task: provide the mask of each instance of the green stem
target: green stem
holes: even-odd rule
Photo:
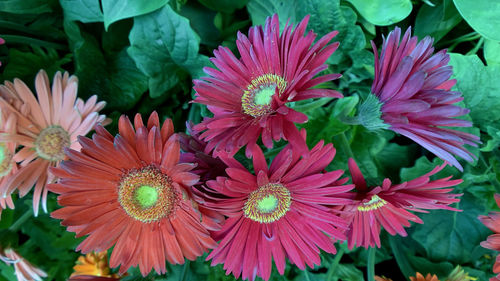
[[[375,273],[375,260],[376,248],[374,247],[370,247],[368,250],[367,270],[367,275],[368,281],[374,281]]]
[[[466,55],[472,55],[477,53],[477,52],[483,44],[484,42],[484,37],[481,37],[475,47],[469,51]]]
[[[16,31],[33,35],[39,35],[39,32],[31,30],[31,29],[21,24],[14,23],[9,21],[1,20],[0,21],[0,27],[3,29],[8,29]]]
[[[328,269],[327,274],[326,281],[337,281],[339,277],[335,277],[334,279],[334,273],[337,268],[344,253],[344,249],[342,248],[340,248],[331,264],[330,263],[330,268]]]
[[[178,279],[182,281],[187,280],[187,274],[188,276],[187,272],[190,264],[190,261],[186,259],[185,262],[182,273],[181,274],[180,279]]]
[[[42,47],[48,48],[52,48],[58,50],[67,50],[67,46],[61,44],[50,42],[45,41],[28,37],[27,36],[13,35],[2,35],[2,37],[6,42],[11,44],[14,43],[32,45],[36,45]]]
[[[33,211],[32,210],[28,210],[18,219],[17,219],[15,223],[14,223],[8,228],[9,230],[14,232],[17,231],[20,226],[33,215]]]
[[[339,133],[339,138],[338,138],[341,144],[341,146],[344,152],[344,154],[350,158],[353,158],[354,160],[354,156],[349,143],[345,134],[345,132],[344,132],[340,134]]]

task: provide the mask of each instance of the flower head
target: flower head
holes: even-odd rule
[[[74,273],[70,277],[76,276],[87,275],[92,276],[107,277],[118,278],[117,274],[110,274],[110,271],[107,254],[107,251],[97,252],[99,253],[93,252],[89,253],[84,256],[80,256],[77,261],[75,266],[73,267]]]
[[[312,88],[318,84],[338,78],[340,74],[330,74],[314,77],[327,68],[325,62],[338,47],[338,43],[327,44],[338,33],[334,31],[326,35],[314,43],[316,35],[311,31],[305,35],[308,17],[304,18],[295,28],[288,23],[280,36],[279,17],[275,15],[267,19],[265,26],[257,26],[250,28],[248,38],[240,32],[236,43],[241,57],[237,59],[227,47],[220,47],[214,51],[215,58],[211,60],[218,69],[205,68],[205,72],[210,76],[194,81],[196,93],[195,102],[207,105],[209,110],[215,115],[211,118],[207,118],[193,128],[197,131],[205,131],[199,136],[208,142],[207,151],[215,150],[215,155],[225,151],[233,155],[239,148],[247,145],[247,155],[260,136],[264,145],[269,148],[273,146],[273,140],[277,141],[283,138],[295,146],[298,152],[303,153],[307,152],[307,147],[294,124],[307,122],[307,116],[287,106],[286,103],[319,97],[343,97],[340,93],[327,89]]]
[[[411,276],[412,277],[409,277],[411,281],[439,281],[438,277],[436,275],[432,275],[429,273],[424,277],[423,275],[417,272],[415,277]]]
[[[14,204],[11,195],[9,194],[2,195],[3,191],[7,189],[7,183],[10,177],[17,172],[18,168],[16,163],[13,158],[16,151],[16,143],[12,142],[0,142],[0,220],[1,216],[2,210],[8,207],[11,209],[14,209]],[[16,130],[16,117],[14,114],[10,114],[7,119],[5,112],[0,112],[0,134],[15,134]]]
[[[208,257],[215,264],[223,263],[227,273],[232,273],[238,278],[241,274],[243,279],[255,280],[256,275],[269,280],[273,259],[280,274],[284,274],[285,258],[302,269],[307,265],[311,267],[320,263],[319,249],[332,253],[336,252],[333,242],[334,239],[346,240],[343,232],[347,226],[345,221],[332,211],[332,206],[350,203],[346,192],[352,189],[352,185],[344,185],[345,179],[339,180],[342,171],[323,172],[325,168],[332,160],[336,151],[331,144],[324,146],[321,141],[310,152],[309,157],[301,158],[295,146],[288,146],[275,157],[269,168],[261,149],[256,144],[252,148],[254,175],[232,158],[222,157],[228,167],[225,172],[229,175],[207,183],[207,194],[197,194],[204,199],[204,205],[227,216],[225,223],[220,231],[214,233],[215,240],[222,240]],[[223,198],[211,194],[220,194]]]
[[[105,102],[97,102],[97,96],[91,97],[87,102],[77,99],[77,78],[66,73],[56,72],[51,89],[46,72],[42,70],[36,76],[35,86],[37,93],[37,99],[29,88],[20,79],[15,79],[13,83],[8,82],[0,86],[0,110],[16,116],[16,132],[7,132],[0,135],[0,142],[9,143],[15,143],[23,147],[12,157],[16,162],[20,163],[18,171],[11,176],[2,188],[0,195],[6,196],[17,190],[22,198],[34,187],[33,204],[35,215],[37,214],[40,200],[44,211],[47,211],[46,206],[47,192],[46,184],[54,182],[55,178],[52,174],[48,172],[49,167],[58,166],[61,160],[65,159],[64,149],[69,147],[78,150],[81,146],[76,142],[77,136],[87,134],[98,123],[105,121],[105,116],[97,113],[105,106]]]
[[[4,261],[7,264],[12,264],[14,267],[16,276],[18,281],[41,281],[43,277],[47,277],[47,274],[42,270],[34,266],[28,261],[20,255],[14,250],[10,248],[0,249],[0,260]]]
[[[199,176],[190,172],[195,165],[179,162],[180,152],[178,137],[174,133],[172,121],[168,118],[161,127],[158,115],[153,112],[145,126],[140,115],[136,115],[134,125],[123,115],[119,121],[119,134],[114,137],[102,127],[98,126],[92,138],[79,137],[78,141],[82,147],[80,152],[69,149],[65,150],[69,160],[62,162],[59,168],[53,169],[53,173],[61,179],[49,187],[51,191],[59,194],[58,203],[64,207],[51,213],[53,218],[63,219],[62,224],[79,237],[89,235],[77,248],[84,253],[106,250],[114,246],[110,259],[110,266],[115,267],[121,264],[120,275],[132,266],[139,265],[142,275],[146,276],[153,267],[158,274],[166,273],[165,261],[175,264],[184,263],[184,258],[195,259],[209,249],[217,246],[207,230],[218,230],[218,225],[198,209],[191,196],[191,187],[198,182]]]
[[[411,30],[408,29],[400,42],[401,29],[397,28],[384,40],[380,56],[374,43],[372,41],[375,57],[375,76],[371,91],[378,99],[381,104],[381,117],[384,123],[389,125],[389,129],[413,140],[437,156],[461,170],[462,167],[453,155],[458,156],[468,161],[473,161],[473,154],[463,148],[464,144],[476,146],[479,141],[479,137],[450,128],[451,127],[472,127],[471,122],[455,118],[466,114],[470,111],[455,104],[463,99],[461,93],[449,90],[455,85],[456,80],[449,80],[452,74],[452,67],[447,65],[449,61],[449,56],[444,49],[434,54],[433,39],[428,37],[417,43],[417,37],[411,37]]]
[[[486,241],[481,242],[481,246],[485,248],[491,249],[496,251],[500,251],[500,212],[492,212],[486,216],[479,216],[479,220],[487,227],[495,233],[487,237]],[[490,279],[490,281],[500,280],[500,255],[497,255],[495,263],[493,267],[493,272],[498,274],[497,276]],[[500,194],[495,194],[495,199],[498,206],[500,207]]]
[[[380,230],[381,226],[392,235],[406,236],[407,234],[403,227],[410,227],[410,221],[421,223],[424,222],[414,214],[406,210],[425,212],[429,209],[436,209],[457,210],[447,205],[460,201],[456,198],[462,194],[448,193],[454,188],[445,188],[460,184],[463,180],[450,180],[451,176],[443,179],[431,181],[430,177],[443,169],[446,165],[438,166],[428,173],[413,180],[399,184],[393,185],[389,179],[384,179],[382,186],[368,187],[362,174],[352,157],[348,163],[353,182],[356,188],[356,194],[353,203],[344,207],[344,214],[350,221],[350,227],[347,232],[349,249],[355,246],[362,246],[366,248],[375,246],[380,247]]]

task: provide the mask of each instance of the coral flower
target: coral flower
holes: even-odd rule
[[[17,253],[17,252],[10,248],[3,249],[5,250],[0,249],[0,260],[1,260],[8,264],[13,264],[15,271],[16,276],[18,281],[41,281],[43,277],[47,277],[46,273],[40,269],[34,266],[24,258]]]
[[[13,159],[15,153],[16,147],[16,143],[10,142],[0,142],[0,218],[3,209],[7,208],[14,209],[14,204],[12,198],[10,194],[3,195],[1,192],[7,188],[6,184],[11,176],[17,172],[17,165]],[[4,133],[15,134],[16,130],[16,118],[14,114],[10,114],[6,119],[4,112],[0,112],[0,133]]]
[[[65,150],[69,160],[63,161],[59,168],[51,169],[59,179],[58,183],[49,186],[50,190],[59,194],[58,203],[64,207],[51,213],[53,218],[63,219],[62,224],[79,237],[89,235],[77,248],[84,253],[106,250],[114,246],[109,262],[111,267],[121,265],[119,273],[123,274],[129,267],[138,265],[144,277],[154,268],[159,275],[166,272],[165,261],[175,264],[184,263],[184,258],[195,259],[209,249],[215,247],[216,243],[210,236],[209,230],[216,230],[220,227],[197,209],[191,198],[190,187],[198,182],[199,177],[189,171],[196,165],[185,163],[179,163],[180,149],[178,138],[173,132],[172,120],[168,119],[160,126],[159,115],[152,113],[145,127],[139,113],[135,116],[134,125],[123,115],[119,121],[119,135],[114,137],[101,126],[96,126],[96,132],[91,139],[80,136],[78,140],[82,147],[80,152],[69,149]]]
[[[438,277],[435,275],[431,275],[430,273],[425,276],[427,277],[425,277],[421,274],[417,272],[415,277],[409,277],[411,281],[439,281]]]
[[[485,248],[491,249],[496,251],[500,251],[500,212],[492,212],[487,216],[479,216],[479,220],[487,227],[495,233],[488,237],[486,241],[481,242],[481,246]],[[493,272],[498,274],[497,276],[490,279],[490,281],[500,280],[500,255],[497,255],[495,263],[493,267]],[[495,194],[495,199],[498,206],[500,207],[500,194]]]
[[[371,91],[378,99],[381,104],[381,117],[389,129],[413,140],[440,158],[450,163],[462,171],[462,167],[453,155],[458,156],[468,161],[473,161],[473,154],[463,148],[464,144],[476,146],[480,137],[452,129],[448,127],[468,127],[472,126],[471,122],[454,118],[468,114],[469,110],[454,104],[464,99],[460,92],[450,91],[456,80],[449,80],[452,74],[452,67],[447,65],[449,61],[449,56],[444,49],[433,55],[434,48],[432,47],[433,39],[428,37],[417,43],[417,37],[411,37],[411,29],[407,30],[400,43],[400,28],[395,28],[384,41],[380,56],[374,43],[372,42],[375,58],[375,76]]]
[[[96,103],[97,97],[93,96],[86,102],[76,98],[78,85],[77,78],[66,73],[57,72],[53,79],[52,90],[46,73],[42,69],[36,76],[35,86],[37,93],[38,100],[26,85],[20,79],[15,79],[13,83],[8,82],[0,86],[0,110],[15,114],[17,119],[17,133],[0,133],[0,142],[12,142],[24,146],[14,155],[14,160],[21,164],[19,170],[8,179],[1,191],[4,197],[17,189],[21,197],[25,196],[34,186],[33,205],[35,215],[39,214],[38,209],[41,197],[43,210],[47,212],[46,205],[47,193],[46,184],[53,182],[56,178],[49,172],[47,168],[57,166],[65,158],[64,149],[68,147],[79,150],[80,146],[76,141],[77,136],[87,134],[96,124],[105,120],[105,116],[97,113],[105,106],[105,102]]]
[[[209,110],[214,114],[213,118],[207,118],[193,128],[197,131],[205,131],[199,136],[208,142],[207,151],[215,150],[216,155],[223,151],[233,154],[240,148],[247,145],[247,155],[260,136],[264,145],[269,148],[273,146],[273,140],[277,141],[283,138],[296,147],[300,153],[306,153],[307,147],[294,124],[307,122],[307,116],[287,106],[286,103],[319,97],[343,97],[340,93],[327,89],[312,88],[318,84],[338,78],[340,74],[330,74],[314,77],[327,68],[325,62],[338,47],[338,43],[327,44],[338,32],[332,31],[314,43],[316,36],[312,31],[305,34],[309,17],[304,18],[294,29],[292,25],[286,24],[281,36],[278,15],[266,20],[265,26],[256,26],[250,28],[248,37],[240,33],[236,42],[241,58],[237,59],[229,49],[221,46],[214,53],[215,57],[211,60],[218,69],[208,68],[203,69],[210,76],[194,81],[196,93],[195,102],[207,105]]]
[[[103,251],[97,253],[93,252],[89,253],[84,256],[80,256],[77,261],[75,266],[73,267],[74,273],[70,276],[88,275],[92,276],[109,277],[118,278],[117,274],[110,274],[110,270],[107,255],[107,251]]]
[[[442,209],[459,211],[447,205],[460,201],[456,198],[462,194],[448,193],[454,188],[445,188],[460,184],[463,180],[450,180],[451,176],[431,182],[430,177],[443,169],[447,165],[438,166],[428,173],[413,180],[399,184],[393,185],[388,178],[384,179],[382,186],[367,187],[365,180],[355,161],[351,158],[348,163],[353,182],[356,188],[355,203],[344,207],[344,214],[351,222],[347,232],[349,249],[355,246],[362,246],[366,248],[375,246],[380,247],[380,230],[381,226],[392,235],[406,236],[407,234],[403,227],[410,227],[410,221],[421,223],[424,222],[414,214],[407,211],[427,212],[426,209]]]
[[[218,177],[216,181],[208,181],[207,194],[198,194],[206,200],[202,204],[228,216],[221,230],[214,233],[215,240],[221,240],[219,246],[207,257],[212,260],[212,265],[223,263],[227,273],[232,273],[238,278],[241,274],[243,279],[254,280],[258,275],[267,281],[270,276],[273,259],[280,274],[284,273],[286,257],[304,271],[306,263],[310,268],[320,263],[320,249],[330,253],[336,252],[332,239],[346,240],[343,232],[347,226],[346,222],[331,211],[332,206],[350,203],[347,192],[354,186],[344,184],[347,179],[339,180],[343,171],[323,172],[325,168],[333,159],[335,152],[332,143],[324,146],[321,141],[310,152],[309,157],[301,158],[295,147],[289,145],[276,156],[269,168],[262,151],[257,145],[253,146],[252,152],[255,175],[251,173],[233,158],[223,158],[228,166],[226,170],[228,177]],[[225,198],[216,197],[211,194],[222,194]]]

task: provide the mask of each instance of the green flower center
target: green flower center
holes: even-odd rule
[[[152,206],[157,202],[158,198],[158,193],[155,188],[147,185],[145,185],[136,189],[135,193],[135,197],[138,202],[141,206],[144,209],[148,208]]]
[[[43,158],[50,161],[60,161],[65,158],[64,149],[65,148],[70,146],[70,137],[68,133],[62,127],[57,125],[53,125],[46,128],[42,130],[38,136],[35,141],[35,149],[38,155]]]
[[[291,202],[291,195],[289,190],[281,184],[277,183],[271,183],[260,187],[248,195],[248,199],[243,208],[244,216],[260,223],[271,223],[278,220],[286,214],[290,208]]]
[[[281,76],[273,74],[266,74],[261,76],[260,76],[251,81],[247,88],[244,92],[242,98],[242,111],[246,114],[256,117],[262,116],[272,112],[271,104],[273,95],[277,94],[280,95],[285,91],[287,83]]]
[[[174,213],[182,196],[174,187],[170,177],[162,173],[160,169],[153,165],[137,169],[133,169],[126,172],[121,178],[118,191],[118,200],[124,211],[131,217],[142,222],[147,223],[157,221]]]

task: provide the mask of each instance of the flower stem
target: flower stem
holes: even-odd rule
[[[375,271],[375,260],[376,248],[374,247],[370,247],[368,251],[367,268],[367,275],[368,281],[374,281]]]
[[[8,228],[9,230],[14,232],[17,231],[20,226],[33,215],[33,211],[32,210],[28,210],[18,219],[17,219],[15,223],[14,223]]]
[[[334,279],[334,272],[335,272],[344,253],[344,249],[340,247],[333,261],[331,262],[330,267],[327,272],[327,274],[326,281],[337,281],[338,279],[337,275]]]
[[[182,272],[179,280],[184,281],[188,279],[187,276],[188,276],[187,271],[188,273],[188,269],[190,265],[190,261],[186,259],[184,264]]]

